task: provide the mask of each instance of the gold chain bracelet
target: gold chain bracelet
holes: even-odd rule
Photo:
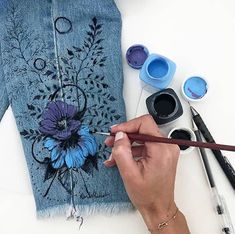
[[[165,228],[165,227],[169,225],[169,223],[170,223],[175,220],[178,214],[179,210],[178,207],[174,215],[168,220],[164,222],[162,222],[157,225],[156,229],[149,229],[150,232],[152,232],[156,230],[160,231],[161,230]]]

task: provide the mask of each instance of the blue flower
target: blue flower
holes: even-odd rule
[[[64,141],[59,140],[54,138],[48,137],[45,139],[44,146],[46,148],[51,152],[51,159],[52,167],[55,169],[59,169],[65,166],[69,168],[79,168],[83,166],[87,157],[90,156],[95,156],[95,155],[97,151],[97,144],[94,137],[89,133],[89,129],[86,125],[81,125],[79,129],[76,133],[72,134],[71,138],[68,139]]]

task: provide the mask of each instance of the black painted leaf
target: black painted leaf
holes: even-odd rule
[[[63,58],[60,59],[64,62],[62,63],[68,64],[68,63],[67,59]]]
[[[96,30],[98,30],[102,28],[102,24],[100,24],[96,26]]]
[[[57,75],[53,75],[52,78],[54,80],[58,79],[57,78]]]
[[[100,39],[96,41],[95,44],[99,44],[105,39]]]
[[[38,136],[37,138],[37,142],[40,142],[42,138],[42,136]]]
[[[107,58],[108,57],[104,57],[99,61],[101,62],[105,62]]]
[[[58,88],[57,85],[54,84],[53,87],[55,90]]]
[[[70,174],[69,170],[65,170],[65,171],[59,174],[58,179],[61,184],[70,195],[71,193],[71,187],[70,178]]]
[[[73,51],[72,51],[68,49],[67,50],[68,55],[73,56],[74,55]]]
[[[19,133],[23,136],[27,136],[29,133],[25,130],[23,130],[23,131]]]
[[[109,87],[108,84],[102,83],[103,88],[108,88]]]
[[[33,105],[31,105],[27,104],[28,109],[31,110],[35,110],[35,106]]]
[[[89,31],[89,33],[87,30],[87,35],[93,37],[93,33]]]
[[[100,30],[96,32],[96,35],[100,35],[102,32],[102,30]]]
[[[82,52],[82,49],[78,47],[73,46],[74,49],[76,49],[74,50],[78,52]]]
[[[113,109],[114,110],[109,111],[113,114],[117,111]]]
[[[53,72],[49,70],[47,70],[45,74],[45,75],[50,76],[52,73],[53,75]]]
[[[113,102],[114,101],[117,99],[112,96],[108,99]]]
[[[120,115],[116,115],[113,117],[117,120],[118,120],[122,117]]]
[[[85,42],[84,45],[86,48],[89,48],[89,44]]]
[[[44,90],[40,89],[39,88],[39,92],[44,93]]]
[[[94,26],[90,24],[89,26],[92,31],[96,30],[95,29]]]
[[[36,95],[34,98],[34,100],[39,100],[41,97],[41,95]]]
[[[97,18],[95,16],[92,20],[95,26],[96,24],[97,26]]]
[[[51,164],[48,164],[45,174],[44,178],[44,182],[48,180],[54,176],[57,172],[57,170],[52,167]]]
[[[48,91],[51,91],[51,88],[47,86],[46,87]]]
[[[89,156],[86,161],[84,165],[83,165],[81,169],[89,175],[91,175],[93,172],[94,167],[98,172],[98,160],[96,156]]]

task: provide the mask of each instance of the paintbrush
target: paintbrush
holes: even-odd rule
[[[155,142],[159,143],[172,144],[180,146],[197,147],[202,148],[206,148],[214,150],[235,151],[235,146],[227,145],[222,144],[210,143],[195,141],[185,140],[168,138],[164,137],[160,137],[143,134],[139,134],[127,133],[128,138],[131,140],[141,142]],[[108,136],[115,136],[115,134],[114,133],[96,132],[95,134],[103,135]]]

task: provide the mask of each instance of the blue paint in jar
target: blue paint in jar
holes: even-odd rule
[[[188,98],[193,99],[195,100],[200,99],[204,97],[208,91],[208,86],[207,82],[203,78],[196,76],[192,77],[191,77],[185,81],[183,88],[183,90],[185,94]]]
[[[161,78],[167,75],[169,68],[169,67],[166,61],[162,59],[156,59],[152,61],[149,65],[147,69],[148,69],[148,71],[149,75],[153,78]]]

